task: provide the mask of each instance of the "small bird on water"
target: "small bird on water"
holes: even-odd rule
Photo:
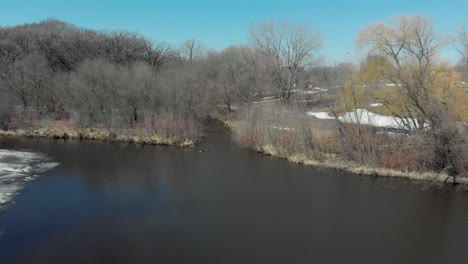
[[[208,149],[203,149],[199,150],[200,153],[205,152],[206,152],[210,151],[209,147]]]

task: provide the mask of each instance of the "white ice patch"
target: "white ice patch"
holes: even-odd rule
[[[14,195],[18,194],[23,189],[25,182],[33,180],[37,175],[37,173],[41,173],[56,167],[59,163],[52,162],[45,156],[37,153],[21,151],[17,151],[0,149],[0,211],[13,203]]]

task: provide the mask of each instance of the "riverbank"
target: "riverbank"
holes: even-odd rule
[[[251,149],[260,153],[284,159],[297,164],[301,164],[309,166],[319,167],[340,170],[363,176],[373,176],[395,178],[402,178],[411,180],[435,182],[453,184],[468,184],[468,178],[462,177],[454,177],[444,173],[430,172],[407,172],[384,168],[372,167],[358,164],[337,159],[321,160],[322,161],[310,159],[302,155],[297,155],[285,156],[278,154],[280,153],[276,148],[271,145],[266,145],[253,149]]]
[[[318,167],[334,169],[360,175],[408,179],[410,180],[452,184],[468,184],[468,178],[464,177],[454,177],[444,173],[429,171],[401,170],[376,166],[371,166],[341,159],[335,152],[339,147],[339,141],[334,137],[329,135],[320,128],[312,129],[311,127],[309,131],[304,132],[303,128],[274,126],[270,125],[265,128],[256,127],[252,128],[245,128],[246,124],[241,121],[235,119],[234,114],[227,114],[219,113],[212,116],[225,124],[231,131],[238,144],[248,149],[264,154],[284,159],[294,163]],[[313,144],[320,146],[305,151],[305,147],[299,146],[293,146],[293,142],[299,142],[304,135],[297,136],[302,133],[308,133],[313,140]],[[302,142],[302,144],[307,144],[307,142]],[[319,157],[315,160],[313,157]]]
[[[99,143],[95,141],[76,141],[64,144],[61,140],[48,140],[0,137],[2,149],[27,150],[44,155],[61,164],[26,184],[24,191],[14,197],[16,203],[11,209],[0,214],[0,229],[5,233],[0,238],[0,263],[36,263],[38,259],[46,263],[87,263],[91,262],[132,263],[153,263],[156,255],[162,263],[290,263],[292,258],[301,263],[345,263],[350,260],[360,263],[403,263],[420,262],[431,263],[432,258],[444,263],[464,263],[467,253],[464,247],[468,242],[465,215],[467,211],[468,193],[447,187],[437,188],[430,184],[401,180],[367,179],[347,173],[301,165],[241,149],[232,139],[228,128],[217,122],[206,122],[205,127],[205,138],[198,147],[211,150],[202,154],[194,149]],[[428,238],[439,238],[442,233],[450,233],[442,241]],[[336,255],[337,249],[350,249],[342,252]],[[408,247],[409,240],[418,247]],[[451,251],[445,245],[458,247]],[[431,191],[420,191],[428,186]]]
[[[0,130],[0,136],[23,137],[43,138],[66,139],[95,140],[108,141],[139,144],[162,145],[182,147],[194,147],[199,137],[195,137],[191,138],[183,136],[183,132],[177,134],[168,132],[164,134],[152,132],[142,128],[120,129],[94,128],[79,128],[71,125],[66,122],[58,121],[46,127],[40,128],[33,128],[6,130]]]

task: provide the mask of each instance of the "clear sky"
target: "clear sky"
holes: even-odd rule
[[[367,0],[324,0],[320,1],[308,0],[287,0],[275,1],[235,0],[231,1],[209,0],[178,1],[174,0],[133,0],[129,1],[85,0],[0,0],[0,25],[9,26],[40,21],[47,18],[56,18],[82,27],[94,29],[122,29],[141,33],[153,40],[162,40],[176,45],[188,37],[194,37],[202,41],[211,48],[219,50],[230,45],[246,43],[249,24],[259,21],[274,19],[309,24],[322,34],[323,44],[319,52],[329,62],[353,59],[355,52],[354,41],[359,31],[366,25],[400,15],[415,14],[424,14],[432,17],[439,33],[452,33],[468,22],[468,0],[393,0],[389,1]],[[454,63],[456,59],[456,53],[448,49],[443,54]]]

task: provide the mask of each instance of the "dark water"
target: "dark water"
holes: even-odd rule
[[[60,162],[59,166],[29,184],[16,199],[16,205],[0,215],[0,263],[287,263],[468,263],[468,194],[447,190],[423,191],[420,186],[408,182],[366,178],[292,164],[285,161],[242,150],[234,144],[221,126],[212,125],[203,144],[195,149],[127,145],[112,143],[17,139],[0,139],[0,148],[40,151]],[[199,148],[210,148],[209,152],[199,153]]]

